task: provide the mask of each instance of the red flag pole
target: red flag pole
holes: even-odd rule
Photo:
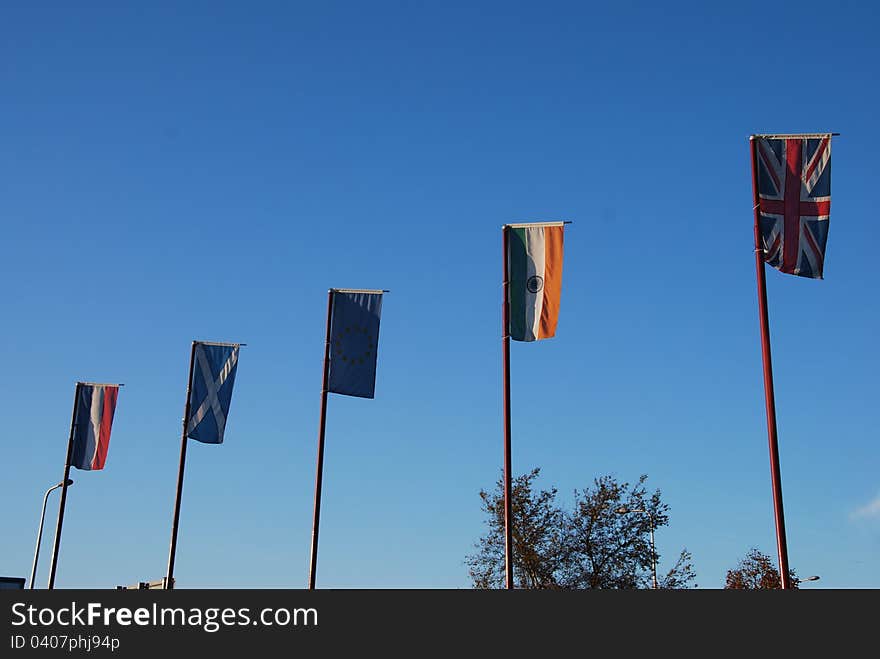
[[[755,219],[754,232],[757,281],[765,395],[774,510],[781,585],[782,589],[791,589],[783,508],[774,391],[773,383],[768,311],[766,288],[764,253],[760,228],[760,202],[758,188],[757,147],[755,136],[750,136],[752,168],[754,208]]]
[[[190,415],[190,402],[193,376],[194,358],[197,341],[192,341],[191,355],[183,421],[180,456],[175,503],[169,553],[167,572],[165,583],[165,589],[174,589],[174,579],[173,575],[177,541],[185,468],[187,441],[187,427]]]
[[[328,294],[327,315],[321,398],[315,487],[313,523],[311,545],[311,551],[308,590],[315,590],[319,523],[323,467],[327,401],[329,384],[329,367],[330,335],[333,309],[334,289],[329,289]]]
[[[68,444],[65,463],[62,489],[52,555],[48,585],[48,589],[54,589],[54,585],[61,537],[62,527],[66,503],[66,499],[72,455],[75,426],[76,412],[81,383],[77,382],[75,388],[75,392]]]
[[[503,407],[504,429],[504,512],[505,534],[505,581],[507,589],[514,589],[513,566],[512,525],[512,513],[511,448],[510,378],[510,336],[509,332],[510,318],[509,287],[509,227],[503,226],[503,327],[502,331],[503,351]]]

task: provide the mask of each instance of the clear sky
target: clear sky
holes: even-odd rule
[[[776,558],[756,297],[748,136],[753,133],[836,131],[825,281],[767,272],[789,562],[800,576],[821,575],[809,588],[880,588],[880,444],[877,431],[878,307],[876,182],[870,172],[878,152],[878,10],[868,2],[659,3],[507,2],[284,2],[4,3],[0,20],[0,150],[2,437],[0,575],[29,576],[43,493],[61,479],[75,380],[123,382],[105,471],[72,473],[56,586],[103,588],[161,578],[167,563],[190,344],[193,339],[244,342],[223,446],[189,444],[175,575],[180,587],[303,587],[307,584],[327,288],[385,288],[375,400],[332,395],[329,400],[317,587],[469,588],[465,558],[485,529],[478,493],[501,475],[501,225],[508,222],[572,219],[566,233],[561,312],[555,339],[512,346],[513,473],[542,467],[541,486],[558,486],[563,504],[603,474],[634,483],[642,473],[670,506],[670,524],[655,535],[663,573],[683,547],[692,552],[699,588],[721,588],[726,574],[753,546]],[[58,491],[50,497],[37,583],[45,586],[58,503]]]

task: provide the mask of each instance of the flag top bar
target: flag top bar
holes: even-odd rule
[[[824,138],[832,136],[839,136],[841,133],[829,132],[824,133],[816,133],[794,134],[754,134],[749,137],[750,141],[757,138],[764,139],[775,139],[798,138],[806,139],[813,138]]]
[[[92,386],[112,386],[119,387],[126,386],[122,383],[107,383],[89,382],[77,381],[76,383],[77,385]]]
[[[550,222],[543,222],[521,223],[515,223],[502,225],[502,228],[506,227],[509,228],[537,227],[540,226],[560,226],[573,223],[570,221],[552,221]]]
[[[378,294],[387,292],[391,292],[387,289],[359,289],[337,288],[330,288],[328,292],[337,293],[363,293]]]
[[[236,343],[214,342],[197,340],[193,340],[193,344],[197,344],[215,346],[225,346],[229,347],[242,346],[247,346],[247,343]]]

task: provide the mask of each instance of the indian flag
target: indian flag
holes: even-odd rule
[[[560,303],[563,259],[563,222],[507,225],[508,235],[508,268],[510,313],[509,330],[511,339],[519,341],[532,341],[553,337],[557,326]]]

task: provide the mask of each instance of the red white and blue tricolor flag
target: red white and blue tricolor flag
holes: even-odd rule
[[[755,151],[760,222],[765,261],[782,272],[799,276],[819,279],[823,278],[823,264],[829,225],[831,194],[831,133],[826,134],[755,136],[756,144]]]
[[[119,389],[118,385],[78,383],[73,435],[71,465],[81,470],[100,470],[104,468],[109,447],[111,430]]]

